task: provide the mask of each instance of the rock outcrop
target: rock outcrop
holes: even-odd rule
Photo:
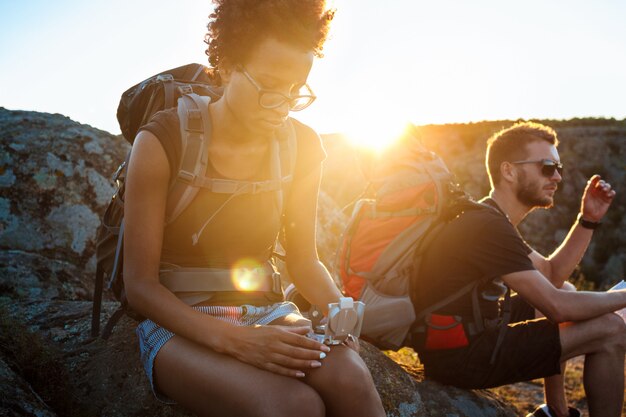
[[[189,416],[180,406],[166,406],[155,401],[140,365],[133,320],[123,318],[108,341],[89,337],[94,264],[95,231],[112,191],[108,178],[126,154],[127,147],[122,138],[74,122],[60,115],[15,111],[0,108],[0,390],[0,415],[13,416]],[[371,370],[389,416],[511,416],[514,412],[487,392],[459,390],[424,381],[409,374],[373,346],[362,343],[362,355]],[[320,242],[323,262],[330,262],[337,237],[345,220],[331,197],[324,194],[320,200]],[[109,316],[115,307],[115,302],[105,301],[104,316]]]

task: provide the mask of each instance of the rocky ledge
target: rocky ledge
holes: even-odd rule
[[[160,404],[154,399],[140,365],[133,320],[124,317],[108,341],[89,336],[94,267],[95,230],[113,189],[108,178],[129,149],[122,138],[72,121],[63,116],[31,112],[11,111],[0,108],[0,393],[0,416],[108,416],[189,416],[181,407]],[[425,381],[411,375],[371,345],[362,342],[362,355],[371,370],[389,416],[512,416],[515,412],[488,392],[460,390]],[[343,216],[331,198],[323,194],[320,200],[320,238],[323,260],[330,260]],[[113,312],[116,303],[105,301],[103,321]]]

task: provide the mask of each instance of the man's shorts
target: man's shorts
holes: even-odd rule
[[[426,377],[445,384],[470,389],[483,389],[560,374],[561,370],[560,362],[561,348],[558,324],[552,323],[545,318],[535,319],[535,309],[518,296],[512,296],[512,317],[494,364],[489,364],[498,337],[499,329],[495,328],[486,330],[478,336],[471,338],[469,346],[457,349],[420,352],[420,360],[424,363]]]

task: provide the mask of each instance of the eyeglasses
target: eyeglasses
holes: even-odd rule
[[[563,167],[562,163],[554,160],[546,159],[539,160],[528,160],[511,162],[514,164],[523,164],[534,163],[541,164],[541,172],[544,177],[550,178],[554,175],[555,171],[558,171],[559,175],[563,177]]]
[[[287,96],[278,92],[265,89],[241,66],[239,66],[239,70],[250,82],[258,91],[258,102],[260,106],[266,109],[272,109],[280,107],[285,103],[288,103],[290,111],[300,111],[311,105],[316,98],[311,88],[306,83],[299,87],[295,95]]]

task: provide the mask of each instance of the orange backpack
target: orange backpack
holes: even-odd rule
[[[404,344],[417,315],[411,299],[412,281],[415,277],[422,248],[427,247],[429,242],[454,207],[461,207],[460,202],[469,202],[467,195],[459,190],[450,172],[441,158],[424,147],[414,129],[376,159],[370,175],[369,196],[356,201],[350,221],[342,236],[334,267],[335,278],[342,283],[345,294],[366,304],[361,335],[381,348],[399,348]]]

